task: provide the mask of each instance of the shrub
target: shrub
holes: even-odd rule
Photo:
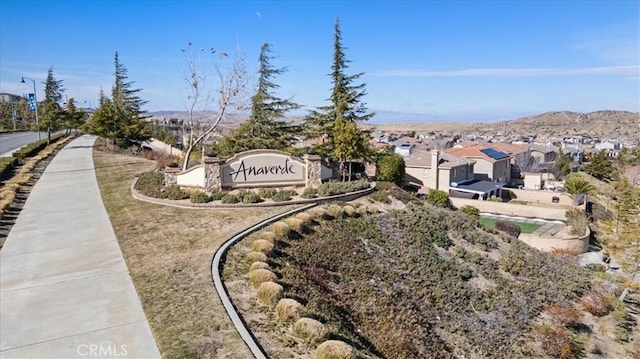
[[[228,193],[221,191],[215,191],[217,192],[213,192],[210,197],[211,197],[211,200],[216,201],[220,200]]]
[[[265,231],[261,233],[261,238],[265,240],[275,244],[276,237],[275,233],[274,233],[270,231]]]
[[[309,199],[317,197],[318,193],[318,190],[315,188],[308,187],[307,189],[306,187],[301,196],[302,198]]]
[[[211,201],[211,197],[209,196],[205,193],[201,191],[199,191],[191,193],[190,197],[190,201],[193,203],[207,203]]]
[[[347,205],[343,207],[343,211],[344,215],[348,217],[352,217],[354,216],[356,212],[354,207],[350,205]]]
[[[0,158],[0,180],[8,178],[18,163],[18,159],[16,158]]]
[[[300,233],[302,233],[305,227],[303,222],[301,219],[295,218],[291,217],[293,218],[286,218],[285,222],[291,230]]]
[[[288,236],[291,231],[291,229],[287,223],[282,221],[279,221],[273,224],[271,229],[274,234],[279,238],[284,238],[288,237]]]
[[[272,201],[277,202],[291,201],[291,196],[289,192],[287,191],[279,191],[271,197]]]
[[[135,188],[138,192],[150,197],[160,197],[160,191],[164,184],[164,174],[161,172],[146,172],[139,176],[138,180],[136,181]]]
[[[437,207],[444,208],[450,208],[450,202],[448,194],[444,191],[431,189],[427,194],[426,198],[427,202]]]
[[[328,215],[335,219],[340,218],[343,216],[343,208],[340,206],[335,204],[331,204],[327,209],[327,213],[330,214]]]
[[[260,261],[262,262],[266,262],[267,258],[266,254],[261,252],[256,252],[255,251],[247,253],[246,257],[248,262],[251,263]]]
[[[465,205],[459,209],[464,213],[477,220],[480,218],[480,210],[477,208],[473,206],[469,205]]]
[[[341,341],[333,340],[329,340],[320,344],[316,349],[314,359],[355,359],[357,356],[356,352],[353,347],[346,343]]]
[[[520,227],[516,224],[512,222],[503,220],[497,220],[495,224],[496,231],[497,230],[503,232],[507,234],[512,237],[516,238],[520,235],[521,231]]]
[[[245,203],[257,203],[262,201],[261,197],[258,194],[252,192],[245,194],[242,198],[242,202]]]
[[[570,228],[570,234],[582,236],[587,232],[588,224],[588,217],[585,211],[576,208],[572,208],[565,213],[565,216],[567,220],[567,224]]]
[[[250,271],[253,271],[257,269],[270,269],[270,267],[268,263],[260,261],[255,261],[257,262],[253,262],[250,267]]]
[[[358,205],[356,208],[356,213],[361,216],[367,214],[367,207],[363,205]]]
[[[567,306],[554,304],[547,307],[546,311],[549,315],[552,321],[562,326],[576,327],[580,322],[582,315],[580,311],[572,306]]]
[[[300,318],[294,325],[294,334],[295,336],[304,340],[308,343],[314,343],[319,341],[323,339],[327,336],[328,332],[324,324],[316,320],[309,318]]]
[[[249,279],[252,284],[254,288],[258,288],[261,283],[271,281],[275,281],[277,278],[275,274],[269,270],[265,269],[257,269],[249,272]]]
[[[402,185],[404,181],[405,169],[405,163],[403,157],[397,154],[384,154],[379,156],[376,165],[376,181],[384,181],[393,182],[399,185]]]
[[[371,195],[371,199],[375,201],[387,204],[391,203],[391,199],[388,192],[389,191],[376,189],[376,191]]]
[[[253,251],[257,252],[261,252],[267,254],[268,254],[273,250],[274,246],[274,244],[266,240],[260,239],[253,241],[252,247],[251,247]]]
[[[603,295],[596,292],[591,291],[586,293],[580,298],[579,302],[582,307],[587,311],[592,314],[596,316],[603,316],[609,313],[613,308],[613,304],[611,300],[607,297]]]
[[[227,204],[232,204],[240,202],[240,199],[236,195],[228,193],[229,194],[225,194],[221,199],[221,202]]]
[[[320,197],[325,197],[343,194],[357,191],[365,189],[370,187],[370,183],[366,180],[361,180],[346,182],[328,182],[323,184],[318,187],[317,192]]]
[[[303,225],[305,226],[311,223],[311,215],[307,213],[303,212],[302,212],[295,214],[295,218],[299,219],[301,220]]]
[[[276,312],[276,316],[278,320],[283,321],[297,321],[300,317],[302,310],[303,312],[304,306],[300,303],[293,299],[288,298],[284,298],[279,300],[275,308]]]
[[[267,281],[260,283],[257,289],[257,296],[260,301],[264,304],[271,306],[275,305],[282,298],[284,290],[282,286],[272,281]]]
[[[554,328],[546,325],[536,326],[534,335],[536,336],[541,347],[546,354],[552,357],[566,359],[579,357],[582,349],[579,344],[573,340],[569,332],[564,328],[558,326]]]
[[[327,213],[326,210],[322,207],[314,207],[316,208],[312,208],[308,211],[312,219],[318,221],[326,218]]]
[[[259,191],[258,194],[261,198],[271,198],[278,192],[276,189],[272,188],[264,188]]]
[[[168,187],[166,191],[167,197],[168,199],[173,200],[179,200],[186,199],[190,197],[189,193],[181,189],[180,187],[176,185],[171,185],[173,186]]]
[[[374,214],[378,213],[379,210],[377,206],[367,206],[366,209],[368,213],[373,214]]]

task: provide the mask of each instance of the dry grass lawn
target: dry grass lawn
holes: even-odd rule
[[[148,203],[136,200],[131,196],[130,188],[134,175],[154,168],[154,162],[139,158],[94,151],[96,173],[102,197],[145,312],[163,357],[172,358],[247,358],[251,355],[229,320],[216,293],[212,282],[210,266],[213,254],[223,241],[243,229],[261,220],[288,210],[293,207],[237,209],[182,209]]]

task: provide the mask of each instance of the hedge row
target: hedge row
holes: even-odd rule
[[[5,158],[0,158],[0,180],[3,180],[8,178],[11,174],[18,163],[18,158],[13,158],[7,157]]]
[[[22,160],[26,158],[31,157],[37,154],[42,150],[47,147],[48,143],[48,139],[43,139],[38,141],[37,141],[26,146],[20,149],[13,153],[13,157],[19,160]],[[51,135],[51,143],[55,143],[65,136],[62,134]]]

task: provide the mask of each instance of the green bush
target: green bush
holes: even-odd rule
[[[317,197],[318,193],[318,190],[315,188],[308,187],[307,189],[306,187],[301,196],[302,198],[309,199]]]
[[[193,203],[207,203],[211,201],[211,197],[206,194],[206,193],[199,191],[191,193],[190,197],[190,201]]]
[[[256,193],[252,192],[245,194],[242,198],[242,202],[245,203],[257,203],[262,201],[261,197]]]
[[[166,194],[168,199],[173,200],[179,200],[186,199],[190,197],[189,193],[183,190],[178,186],[176,185],[172,185],[166,189]]]
[[[371,198],[375,201],[387,204],[391,203],[391,200],[389,196],[389,192],[385,190],[380,190],[376,188],[376,190],[371,196]]]
[[[164,184],[164,174],[161,172],[147,172],[140,175],[134,187],[139,192],[147,196],[157,198],[166,197],[162,191]]]
[[[395,154],[384,154],[379,156],[376,165],[376,181],[384,181],[393,182],[401,186],[404,182],[405,168],[405,164],[404,160],[401,155]]]
[[[0,158],[0,180],[8,178],[11,174],[13,170],[16,166],[18,162],[18,158],[12,158],[6,157],[8,158]]]
[[[495,224],[496,231],[497,230],[503,232],[515,238],[519,238],[518,237],[521,233],[521,228],[516,224],[512,222],[503,220],[497,220]]]
[[[446,192],[439,190],[435,190],[431,189],[427,194],[426,198],[427,202],[437,207],[444,208],[450,208],[450,202],[448,194]]]
[[[274,195],[270,198],[275,202],[291,201],[291,197],[290,192],[286,191],[279,191]]]
[[[230,204],[239,203],[240,201],[239,197],[233,194],[226,194],[221,198],[221,202],[225,204]]]
[[[38,141],[37,141],[26,146],[14,152],[12,156],[18,159],[18,160],[22,160],[28,157],[32,157],[38,153],[43,149],[47,147],[48,143],[47,139],[43,139]],[[55,143],[65,136],[62,134],[56,134],[51,136],[51,143]]]
[[[318,195],[321,197],[325,197],[343,194],[357,191],[365,189],[370,187],[370,183],[364,179],[348,182],[329,182],[325,183],[318,187]]]
[[[477,208],[473,206],[469,205],[464,205],[464,206],[460,208],[460,211],[464,213],[477,220],[480,218],[480,210]]]
[[[272,188],[264,188],[259,191],[258,194],[261,198],[271,198],[278,192],[276,189]]]
[[[211,200],[216,201],[220,200],[228,193],[221,191],[216,191],[218,192],[213,192],[211,195]]]

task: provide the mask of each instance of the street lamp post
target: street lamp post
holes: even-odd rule
[[[41,137],[39,126],[38,110],[38,106],[36,90],[36,85],[35,80],[26,77],[22,77],[21,83],[26,83],[24,79],[32,81],[33,85],[34,97],[35,105],[36,125],[36,129],[38,133],[38,141],[39,139],[40,141]]]

